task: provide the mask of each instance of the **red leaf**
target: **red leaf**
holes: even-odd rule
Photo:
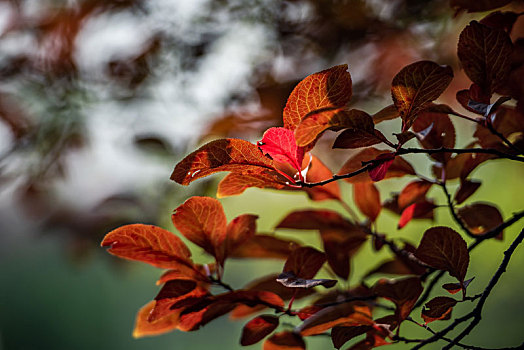
[[[358,129],[346,129],[337,137],[332,147],[334,149],[345,149],[365,147],[371,146],[385,141],[386,139],[380,131],[376,130],[372,130],[372,132],[366,132],[362,130]]]
[[[288,187],[289,179],[276,171],[263,168],[256,169],[251,169],[247,171],[239,171],[230,173],[220,181],[217,191],[217,197],[219,198],[242,194],[246,189],[252,187],[263,188],[282,189]]]
[[[462,180],[459,188],[455,194],[454,199],[455,203],[457,204],[461,204],[477,191],[478,188],[480,187],[481,183],[480,181],[470,180]]]
[[[332,329],[331,334],[333,345],[336,349],[339,349],[348,341],[373,329],[373,327],[368,325],[358,326],[346,326],[342,325],[340,326],[336,326]]]
[[[394,103],[403,121],[403,131],[407,131],[419,113],[431,102],[438,98],[444,91],[450,83],[453,77],[453,70],[448,66],[442,66],[430,61],[419,61],[405,67],[393,78],[391,91]]]
[[[458,209],[457,213],[473,234],[482,234],[502,224],[503,220],[501,213],[495,206],[483,203],[475,203]],[[497,238],[502,240],[502,230],[500,234]]]
[[[430,213],[429,218],[433,218],[432,214],[433,210],[437,206],[433,202],[425,201],[415,203],[410,205],[402,211],[401,217],[400,217],[397,228],[400,229],[407,225],[412,219],[419,218],[427,218]]]
[[[322,307],[315,305],[310,305],[301,309],[297,312],[297,316],[303,321],[307,319],[319,311],[322,310]]]
[[[423,290],[419,277],[411,277],[409,278],[393,280],[380,279],[375,285],[373,289],[378,296],[383,297],[393,302],[396,306],[396,315],[399,322],[407,318],[411,312],[418,298]]]
[[[264,156],[257,146],[246,141],[238,139],[222,139],[209,142],[187,156],[177,164],[171,176],[171,179],[182,185],[187,185],[197,179],[222,171],[237,171],[244,172],[250,170],[264,169],[275,170],[273,162],[269,158]]]
[[[170,232],[156,226],[139,224],[133,224],[120,227],[112,231],[105,236],[101,244],[102,247],[110,247],[107,252],[125,259],[141,261],[160,268],[178,268],[181,264],[192,268],[191,254],[188,248],[180,239]]]
[[[424,200],[428,191],[431,187],[433,183],[423,180],[415,180],[406,185],[399,195],[398,198],[398,205],[401,210],[405,209],[405,208],[414,203]]]
[[[253,319],[246,324],[243,329],[241,338],[240,343],[242,346],[246,346],[254,344],[258,342],[264,338],[272,332],[278,327],[279,323],[279,318],[275,316],[271,315],[262,315]]]
[[[446,318],[450,316],[452,309],[456,304],[458,300],[448,297],[435,297],[424,305],[421,315],[424,320],[426,324],[437,320],[441,320]]]
[[[175,268],[169,270],[164,273],[155,284],[159,285],[171,280],[179,280],[183,279],[190,280],[194,280],[199,282],[208,283],[210,282],[208,276],[214,272],[215,268],[214,264],[210,264],[204,265],[196,264],[192,266],[180,265]]]
[[[376,187],[373,183],[354,183],[353,186],[353,195],[355,203],[361,212],[369,218],[371,222],[374,222],[378,216],[382,208],[380,198],[380,194]]]
[[[465,291],[471,282],[474,278],[475,277],[472,278],[467,280],[462,283],[447,283],[442,286],[445,289],[450,293],[453,294],[455,294],[463,289]]]
[[[334,229],[357,230],[358,227],[335,211],[318,209],[316,210],[301,210],[290,213],[276,226],[276,228],[297,229],[313,230]]]
[[[376,182],[384,179],[389,168],[394,162],[395,156],[393,153],[387,153],[383,154],[380,154],[374,161],[381,161],[379,165],[374,167],[368,171],[371,180]]]
[[[337,174],[341,175],[353,172],[362,168],[362,162],[368,162],[375,159],[382,154],[390,154],[390,152],[385,150],[379,150],[372,147],[364,149],[356,154],[344,164]],[[407,175],[415,175],[415,172],[412,166],[400,156],[396,156],[387,170],[385,178],[400,177]],[[366,172],[345,180],[351,183],[372,181],[368,173]]]
[[[176,304],[180,304],[184,299],[187,303],[187,299],[200,299],[210,294],[205,288],[199,287],[197,289],[197,284],[195,281],[187,280],[173,280],[166,282],[155,298],[156,303],[148,318],[148,322],[153,322],[162,318],[176,311],[181,307],[176,307]]]
[[[509,60],[513,50],[512,42],[508,34],[502,30],[486,26],[473,20],[460,34],[457,53],[465,72],[470,79],[481,87],[485,93],[489,96],[500,87],[504,84],[510,69]]]
[[[301,167],[304,154],[304,150],[302,147],[298,147],[295,139],[295,135],[293,131],[285,128],[279,128],[275,127],[267,130],[264,134],[262,140],[258,142],[258,146],[264,153],[269,155],[274,160],[278,162],[290,164],[297,172],[301,172]]]
[[[285,331],[285,332],[276,333],[265,341],[263,346],[263,350],[305,350],[306,346],[304,341],[301,336],[294,333]]]
[[[292,251],[285,264],[282,273],[292,272],[296,277],[304,279],[312,279],[323,265],[326,260],[325,254],[311,247],[301,247]]]
[[[440,113],[428,112],[420,112],[412,127],[414,131],[418,133],[418,140],[422,147],[428,149],[434,149],[443,147],[452,148],[455,146],[455,129],[448,115]],[[451,157],[451,153],[434,153],[431,157],[440,162],[446,162]]]
[[[142,338],[140,337],[159,335],[171,331],[177,328],[178,324],[178,320],[179,316],[178,313],[173,313],[154,322],[148,321],[148,317],[151,311],[155,305],[155,301],[151,301],[141,308],[137,313],[133,333],[133,338]]]
[[[415,253],[415,255],[419,260],[436,269],[448,271],[450,275],[457,278],[460,282],[464,281],[469,263],[469,254],[466,243],[462,237],[455,231],[447,227],[440,226],[431,228],[426,231]]]
[[[345,107],[351,98],[352,92],[352,86],[351,77],[347,70],[347,65],[340,65],[311,75],[302,80],[295,88],[290,95],[283,113],[284,128],[292,130],[295,130],[301,121],[309,114],[322,109],[324,110]]]
[[[219,264],[223,265],[225,259],[226,231],[227,220],[223,210],[222,206],[218,200],[208,197],[201,197],[195,196],[190,198],[177,208],[172,216],[172,220],[176,228],[188,239],[205,250],[205,251],[214,256]]]
[[[295,329],[299,333],[303,336],[308,336],[322,333],[327,330],[337,325],[344,324],[357,326],[362,325],[372,325],[371,312],[368,306],[365,306],[353,303],[346,303],[327,307],[317,312],[307,319]]]

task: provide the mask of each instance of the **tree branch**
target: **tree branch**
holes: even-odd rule
[[[463,149],[440,147],[442,148],[430,149],[404,148],[399,149],[396,154],[398,155],[409,154],[418,154],[422,153],[424,154],[447,153],[453,153],[460,154],[467,153],[486,154],[490,154],[498,156],[501,158],[505,158],[517,161],[524,162],[524,157],[522,157],[502,152],[496,149],[488,148],[471,148]]]

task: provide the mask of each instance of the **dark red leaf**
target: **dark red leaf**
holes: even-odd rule
[[[419,61],[405,67],[393,78],[391,91],[394,103],[403,121],[403,131],[407,131],[417,116],[419,112],[428,106],[428,104],[438,98],[444,91],[450,83],[453,77],[453,70],[448,66],[442,66],[430,61]]]
[[[366,147],[374,145],[385,141],[386,139],[384,135],[378,130],[374,130],[371,132],[365,132],[361,130],[357,129],[346,129],[336,138],[334,143],[332,147],[334,149],[350,149],[355,148]]]
[[[233,250],[229,256],[232,258],[264,258],[287,259],[291,252],[301,244],[295,241],[282,239],[269,235],[258,234],[256,235]]]
[[[191,299],[200,299],[209,295],[210,295],[206,288],[199,287],[195,281],[187,280],[173,280],[166,282],[155,298],[156,303],[153,309],[150,313],[148,317],[149,322],[153,322],[162,318],[172,313],[179,311],[179,305],[186,302]]]
[[[263,168],[253,168],[248,170],[230,173],[220,181],[217,191],[217,197],[219,198],[242,194],[247,189],[252,187],[263,188],[282,189],[286,188],[290,181],[280,173],[276,171]]]
[[[505,31],[510,35],[514,24],[519,16],[517,13],[509,11],[503,12],[497,11],[489,14],[487,16],[480,20],[480,23],[489,27],[500,29]]]
[[[418,140],[422,147],[428,149],[434,149],[443,147],[448,148],[453,148],[455,145],[455,128],[448,115],[440,113],[428,112],[425,111],[419,114],[412,127],[415,132],[417,132]],[[446,162],[451,157],[451,153],[436,153],[430,156],[440,162]]]
[[[454,197],[454,201],[458,204],[461,204],[477,191],[478,188],[480,187],[481,183],[480,181],[470,180],[462,180],[460,186],[456,192]]]
[[[285,264],[282,273],[292,272],[297,278],[306,279],[312,279],[323,265],[326,260],[325,254],[311,247],[301,247],[292,251]]]
[[[295,88],[290,95],[283,113],[284,128],[294,131],[302,120],[310,113],[320,110],[325,110],[345,107],[351,98],[352,92],[352,84],[347,65],[340,65],[311,75],[302,80]]]
[[[377,282],[373,288],[373,290],[378,296],[383,297],[393,302],[396,306],[396,311],[397,319],[401,321],[408,317],[412,310],[418,298],[422,292],[423,288],[419,278],[417,277],[410,277],[410,278],[391,280],[382,279]]]
[[[243,329],[241,338],[240,343],[242,346],[246,346],[254,344],[258,342],[264,338],[271,333],[278,327],[279,323],[279,318],[273,315],[262,315],[253,319],[246,324]]]
[[[450,315],[453,307],[457,304],[457,300],[449,297],[435,297],[424,305],[421,315],[424,320],[426,324],[435,321],[444,319]]]
[[[406,208],[402,211],[401,216],[398,223],[397,228],[400,229],[407,225],[412,219],[421,218],[425,219],[428,218],[433,219],[433,211],[436,207],[435,203],[425,200],[411,204]]]
[[[319,209],[315,210],[306,210],[296,211],[289,214],[276,226],[276,228],[297,229],[313,230],[332,229],[342,229],[353,230],[357,229],[357,226],[336,212],[331,210],[326,210]]]
[[[306,346],[304,341],[301,336],[294,333],[285,331],[285,332],[276,333],[265,341],[263,346],[263,350],[305,350]]]
[[[315,305],[309,305],[311,306],[307,306],[301,309],[297,312],[297,316],[303,321],[307,319],[313,315],[314,314],[323,309],[323,307]]]
[[[469,254],[466,243],[462,237],[455,231],[448,227],[439,226],[431,228],[426,231],[415,253],[416,257],[423,262],[436,269],[448,271],[450,275],[457,278],[460,282],[464,281],[469,263]]]
[[[457,213],[473,234],[482,234],[502,224],[503,220],[501,213],[496,207],[490,204],[480,203],[474,203],[472,204],[458,209]],[[497,238],[502,240],[502,230],[501,233]]]
[[[181,264],[192,268],[191,254],[188,248],[180,239],[170,232],[156,226],[139,224],[121,226],[107,234],[100,245],[104,247],[110,247],[107,252],[125,259],[141,261],[160,268],[178,268]]]
[[[302,147],[298,147],[295,139],[295,135],[293,131],[285,128],[274,127],[267,130],[264,134],[262,140],[257,143],[262,152],[270,156],[274,160],[278,162],[290,164],[297,172],[301,172],[301,167],[304,154],[304,150]]]
[[[328,263],[337,276],[347,280],[350,272],[350,259],[368,238],[367,234],[361,229],[358,231],[332,230],[321,230],[321,236],[323,243],[324,250],[326,254]]]
[[[226,230],[227,234],[226,243],[226,249],[225,256],[229,256],[231,252],[233,252],[239,247],[243,245],[248,241],[254,238],[256,231],[256,221],[258,218],[258,216],[249,214],[245,214],[237,217],[232,220],[228,225]]]
[[[394,104],[392,104],[382,109],[376,113],[372,116],[375,125],[383,121],[395,119],[399,117],[400,116],[398,111]]]
[[[368,325],[358,326],[346,326],[342,325],[340,326],[336,326],[332,329],[331,334],[333,345],[336,349],[339,349],[348,341],[373,329],[373,327]]]
[[[374,222],[378,216],[382,208],[380,198],[380,194],[378,190],[374,184],[370,183],[363,182],[353,184],[353,197],[355,203],[359,209],[365,216],[369,218],[371,222]]]
[[[467,288],[471,282],[474,278],[475,277],[472,278],[467,280],[462,283],[447,283],[442,286],[445,290],[446,289],[449,293],[454,294],[464,289],[465,292]]]
[[[386,154],[381,154],[374,160],[380,163],[376,166],[369,170],[368,171],[371,180],[376,182],[384,179],[389,168],[394,162],[395,156],[393,153],[384,153]]]
[[[489,96],[504,84],[510,70],[509,59],[513,50],[512,42],[508,34],[504,31],[481,24],[476,21],[472,21],[460,34],[458,45],[458,56],[461,62],[465,72],[472,81],[480,86],[484,92]]]

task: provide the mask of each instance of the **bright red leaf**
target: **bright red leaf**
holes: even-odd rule
[[[302,147],[298,147],[295,139],[295,135],[293,131],[285,128],[274,127],[267,130],[264,134],[262,140],[257,143],[262,152],[270,156],[275,161],[290,164],[297,172],[301,172],[301,167],[304,156],[304,150]]]
[[[405,208],[402,212],[398,223],[397,228],[400,229],[407,225],[412,219],[419,218],[433,218],[432,211],[437,207],[434,203],[426,200],[422,200],[422,201],[412,204]]]

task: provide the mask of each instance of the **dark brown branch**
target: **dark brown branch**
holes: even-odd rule
[[[504,257],[502,262],[482,294],[474,310],[470,313],[473,320],[468,326],[443,349],[449,349],[467,335],[476,327],[481,320],[482,316],[482,310],[488,297],[493,289],[500,279],[502,275],[506,270],[512,255],[515,251],[517,247],[521,244],[524,239],[524,229],[522,229],[520,233],[510,246],[504,253]]]
[[[425,288],[423,293],[419,298],[414,308],[416,308],[422,306],[427,300],[432,291],[439,281],[444,275],[446,271],[442,270],[431,280],[431,281],[426,288]],[[437,270],[435,270],[430,271],[433,272]]]
[[[488,154],[499,156],[500,158],[504,158],[522,162],[524,162],[524,157],[522,157],[502,152],[496,149],[473,148],[465,149],[450,148],[440,147],[442,148],[430,149],[404,148],[402,148],[397,151],[397,155],[410,154],[424,154],[447,153],[453,153],[460,154],[465,153]]]
[[[451,196],[449,192],[445,183],[441,182],[439,184],[443,190],[447,200],[447,205],[452,216],[454,220],[469,237],[476,238],[476,237],[466,226],[462,220],[458,215],[455,210]]]
[[[296,182],[296,184],[303,187],[307,187],[309,188],[317,186],[322,186],[332,182],[337,181],[343,179],[350,178],[358,175],[376,167],[379,164],[375,164],[369,163],[368,164],[361,168],[353,172],[347,174],[339,175],[335,174],[331,179],[324,180],[319,182],[310,183],[306,182]]]
[[[488,119],[485,126],[486,126],[491,133],[501,139],[504,144],[510,148],[515,151],[519,154],[523,154],[523,151],[521,150],[512,143],[502,134],[496,130],[488,118]]]

